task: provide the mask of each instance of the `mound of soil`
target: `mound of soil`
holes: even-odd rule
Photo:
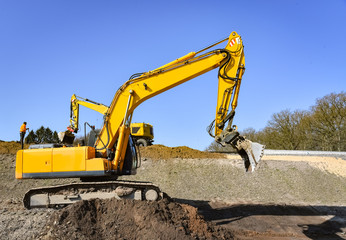
[[[198,158],[205,159],[211,159],[226,158],[225,154],[217,153],[213,153],[205,151],[201,151],[184,146],[176,147],[167,147],[163,145],[154,145],[146,147],[141,147],[140,150],[141,155],[147,158],[155,160],[162,159],[172,159],[176,158],[185,159],[194,159]]]
[[[0,140],[0,154],[16,154],[18,150],[22,149],[21,148],[21,144],[19,142],[13,141],[7,142]],[[28,148],[29,146],[30,145],[26,144],[25,143],[24,148]]]
[[[169,239],[233,239],[231,232],[206,222],[201,216],[197,214],[197,209],[191,206],[170,201],[166,199],[156,202],[149,202],[129,200],[106,199],[106,200],[95,199],[88,201],[81,201],[66,208],[54,213],[48,222],[45,232],[41,235],[40,239]]]

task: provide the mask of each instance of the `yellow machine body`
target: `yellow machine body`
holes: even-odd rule
[[[84,146],[82,147],[69,147],[38,149],[33,149],[21,150],[17,152],[16,161],[16,169],[15,173],[17,179],[26,178],[34,178],[67,177],[105,176],[105,168],[107,168],[107,159],[101,158],[95,158],[95,149],[92,147]]]
[[[135,137],[138,137],[152,139],[154,138],[153,131],[153,126],[149,124],[145,123],[131,123],[131,135]]]

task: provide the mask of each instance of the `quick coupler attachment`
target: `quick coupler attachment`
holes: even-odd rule
[[[265,146],[261,144],[248,140],[243,136],[240,135],[237,131],[225,132],[223,131],[220,135],[216,137],[216,141],[220,143],[224,146],[226,145],[230,145],[238,151],[238,153],[242,158],[244,162],[245,169],[247,172],[249,171],[253,172],[260,161],[263,155]]]

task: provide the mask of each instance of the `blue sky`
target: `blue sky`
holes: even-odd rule
[[[0,140],[19,140],[19,126],[26,120],[29,128],[36,130],[42,125],[57,131],[64,131],[69,123],[69,100],[73,94],[109,105],[117,89],[134,73],[152,70],[192,51],[196,51],[227,36],[233,31],[237,31],[242,37],[245,47],[246,71],[244,75],[234,122],[240,130],[251,127],[257,130],[264,128],[272,115],[285,109],[296,110],[307,110],[319,98],[333,92],[346,91],[346,0],[320,1],[313,0],[297,1],[222,1],[218,0],[208,1],[89,1],[85,0],[66,1],[24,0],[8,1],[0,0],[0,114]],[[203,150],[213,141],[205,130],[214,117],[217,86],[217,69],[153,98],[140,105],[134,113],[133,122],[147,122],[154,125],[155,143],[170,146],[186,146]],[[81,107],[81,123],[86,121],[100,127],[102,123],[102,115]]]

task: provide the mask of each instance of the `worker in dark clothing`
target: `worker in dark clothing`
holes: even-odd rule
[[[24,146],[24,137],[25,135],[27,130],[29,130],[29,128],[26,128],[26,124],[28,123],[24,122],[23,123],[20,128],[20,137],[21,147],[23,150]]]

